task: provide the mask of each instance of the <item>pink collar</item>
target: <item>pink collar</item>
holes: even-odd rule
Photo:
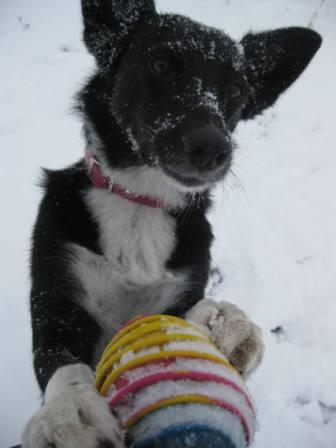
[[[109,190],[112,193],[117,194],[117,195],[135,203],[148,206],[154,208],[165,208],[161,200],[147,195],[139,195],[113,182],[111,178],[104,176],[101,169],[101,165],[93,155],[89,148],[86,148],[85,153],[85,162],[87,169],[87,173],[93,185],[94,185],[98,188]]]

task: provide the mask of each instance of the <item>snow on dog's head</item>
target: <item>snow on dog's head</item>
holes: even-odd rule
[[[91,125],[86,128],[89,144],[99,140],[97,151],[110,168],[124,168],[134,166],[157,167],[177,188],[201,190],[222,179],[230,167],[234,151],[233,132],[239,120],[253,117],[274,103],[278,96],[299,76],[320,46],[321,38],[316,32],[302,28],[287,28],[244,36],[241,42],[236,42],[222,31],[198,23],[183,16],[157,13],[152,0],[83,0],[84,38],[86,45],[97,61],[97,71],[80,95],[85,121]]]

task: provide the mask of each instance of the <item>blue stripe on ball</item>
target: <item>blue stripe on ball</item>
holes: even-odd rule
[[[205,425],[190,424],[186,425],[182,425],[170,427],[154,437],[146,439],[133,445],[133,448],[212,448],[237,448],[231,440],[229,436]]]

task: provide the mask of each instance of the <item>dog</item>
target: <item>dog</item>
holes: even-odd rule
[[[84,158],[68,168],[58,171],[46,171],[43,197],[34,229],[31,257],[31,305],[34,365],[37,379],[43,394],[43,406],[26,426],[22,438],[23,448],[72,448],[125,447],[124,435],[105,403],[93,387],[93,371],[105,345],[122,324],[135,316],[156,313],[167,313],[192,320],[201,326],[244,377],[250,375],[260,363],[263,351],[261,331],[238,307],[227,302],[215,302],[205,297],[205,289],[209,276],[212,232],[206,216],[211,204],[211,189],[228,174],[235,152],[234,131],[239,121],[253,118],[272,105],[304,70],[320,46],[322,38],[312,30],[296,27],[247,34],[238,43],[223,32],[178,15],[157,13],[153,0],[82,0],[85,45],[96,61],[96,70],[76,97],[77,109],[83,122],[86,153]]]

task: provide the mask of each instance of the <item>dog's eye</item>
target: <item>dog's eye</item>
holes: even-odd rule
[[[232,83],[229,88],[229,94],[231,98],[236,99],[240,98],[241,97],[243,93],[243,89],[242,88],[239,84],[235,83]]]
[[[154,71],[159,74],[167,74],[170,72],[170,68],[169,64],[166,59],[160,58],[156,58],[151,61],[151,66]]]

